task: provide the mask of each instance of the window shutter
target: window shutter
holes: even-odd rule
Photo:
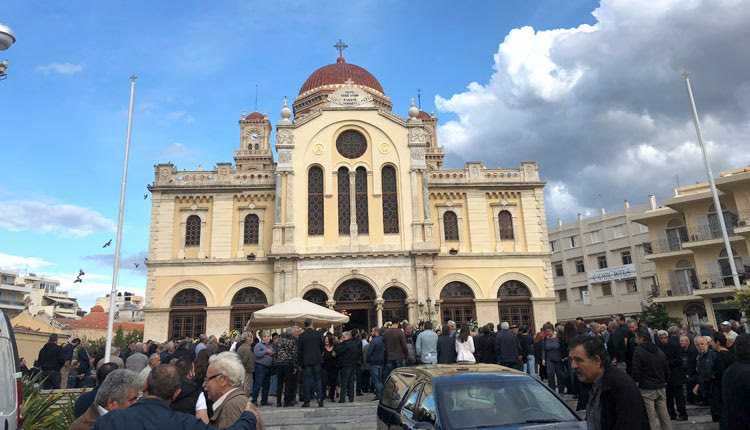
[[[706,260],[706,266],[710,284],[714,287],[718,287],[723,286],[723,276],[721,270],[720,265],[718,260]]]
[[[697,224],[700,237],[696,238],[692,238],[694,240],[706,239],[711,237],[711,229],[709,225],[708,216],[706,215],[700,215],[696,217],[696,224]]]
[[[654,252],[664,252],[669,250],[668,239],[666,230],[658,230],[657,233],[657,245],[655,248]]]
[[[679,287],[678,282],[676,271],[672,270],[667,271],[670,287],[670,288],[668,292],[668,295],[673,295],[675,291],[679,291]]]

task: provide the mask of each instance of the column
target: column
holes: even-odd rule
[[[426,266],[425,268],[427,283],[427,290],[428,298],[431,298],[433,301],[437,299],[434,287],[433,266]]]
[[[206,309],[206,324],[205,333],[222,333],[230,331],[230,324],[231,326],[230,315],[231,307],[228,306],[224,307],[215,307]]]
[[[184,259],[185,257],[185,249],[186,227],[186,218],[183,214],[183,219],[180,225],[180,247],[177,256],[178,259]]]
[[[428,174],[428,170],[424,170],[421,172],[422,180],[422,192],[423,206],[425,242],[433,242],[433,234],[431,218],[430,214],[429,201]]]
[[[383,306],[384,300],[382,299],[376,299],[375,303],[376,303],[377,324],[379,328],[383,326]]]
[[[285,174],[286,180],[286,216],[284,229],[285,237],[285,245],[292,248],[294,244],[294,223],[293,219],[294,213],[293,190],[293,172],[288,172]]]
[[[284,270],[284,300],[288,300],[293,297],[292,286],[292,282],[293,270]]]
[[[274,295],[273,300],[273,304],[277,304],[283,301],[281,298],[283,285],[282,280],[283,273],[279,270],[274,270],[274,280],[273,293]]]
[[[207,224],[204,217],[201,217],[201,231],[199,243],[199,251],[197,257],[198,258],[206,258],[205,250],[205,246],[206,228]]]
[[[411,186],[412,220],[413,242],[423,242],[422,233],[422,226],[419,219],[419,204],[418,197],[417,174],[417,170],[411,170],[410,172]]]
[[[238,249],[236,254],[236,258],[245,258],[244,249],[244,218],[240,213],[240,217],[238,229]]]
[[[282,238],[282,226],[281,222],[282,206],[282,183],[281,174],[277,172],[276,176],[275,199],[275,213],[274,224],[272,229],[273,233],[272,244],[272,249],[281,246]]]
[[[259,221],[258,242],[257,257],[264,257],[265,255],[263,244],[264,234],[264,219],[261,211],[261,216],[259,216]],[[244,236],[244,233],[241,233],[241,236]]]

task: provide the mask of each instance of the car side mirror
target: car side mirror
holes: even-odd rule
[[[421,421],[423,422],[418,422],[414,425],[414,429],[434,430],[435,430],[435,428],[433,424],[429,422],[427,422]]]
[[[587,412],[586,410],[579,410],[581,411],[576,411],[576,413],[580,419],[585,421],[586,420]]]

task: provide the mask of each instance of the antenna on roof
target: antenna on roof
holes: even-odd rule
[[[417,89],[418,99],[418,107],[421,111],[421,89]]]
[[[258,84],[256,84],[255,87],[255,112],[257,112],[258,104]]]

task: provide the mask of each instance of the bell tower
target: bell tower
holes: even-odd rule
[[[267,116],[256,111],[244,117],[239,122],[241,134],[240,139],[240,148],[234,150],[234,159],[238,171],[255,170],[268,170],[273,169],[274,163],[270,142],[270,136],[272,129],[271,123]]]

